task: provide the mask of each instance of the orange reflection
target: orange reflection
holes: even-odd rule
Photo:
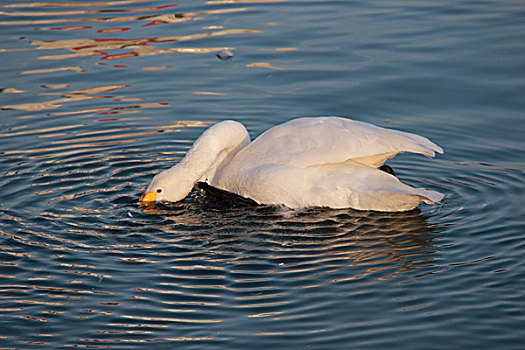
[[[149,334],[154,333],[151,331],[140,331],[136,330],[120,331],[110,331],[98,330],[95,332],[105,334]]]
[[[289,303],[291,301],[281,301],[279,302],[262,303],[252,304],[241,305],[237,305],[234,307],[241,308],[256,308],[270,306],[276,306],[285,305]]]
[[[110,275],[99,274],[95,273],[85,272],[70,270],[64,270],[61,272],[76,274],[84,275],[89,276],[101,278],[112,278],[112,276]]]
[[[162,261],[148,260],[150,259],[140,258],[120,258],[117,260],[125,261],[136,262],[153,263],[158,263]]]
[[[34,321],[43,322],[48,322],[48,320],[44,318],[34,317],[22,315],[11,315],[14,317],[26,319]]]
[[[129,87],[131,85],[109,85],[105,86],[97,86],[90,88],[62,93],[43,93],[40,95],[57,95],[64,98],[44,102],[34,103],[26,103],[15,105],[9,105],[1,106],[0,109],[13,109],[29,111],[36,111],[48,109],[56,109],[62,106],[62,103],[100,99],[113,99],[114,102],[125,101],[125,99],[118,99],[119,96],[112,95],[102,96],[91,96],[89,95],[107,92],[111,92],[120,89]],[[145,103],[141,104],[138,104],[126,106],[102,107],[70,112],[62,112],[52,113],[49,115],[66,115],[112,111],[146,108],[151,108],[168,107],[170,103]]]
[[[11,300],[11,302],[18,303],[34,304],[43,305],[63,306],[73,305],[71,303],[67,302],[49,302],[41,301],[23,300]]]
[[[60,67],[58,68],[40,69],[21,71],[20,74],[31,74],[50,73],[59,72],[63,71],[68,70],[76,72],[84,72],[86,71],[79,66],[75,66],[73,67]]]
[[[107,312],[101,311],[90,309],[85,309],[80,311],[83,311],[81,312],[96,313],[102,315],[110,315],[114,313],[110,312]]]
[[[125,106],[106,107],[94,108],[83,110],[76,111],[72,112],[62,112],[50,113],[50,115],[58,116],[61,115],[69,115],[89,113],[93,113],[93,112],[97,113],[105,111],[111,111],[127,109],[151,108],[157,108],[168,107],[170,103],[143,103],[145,104],[140,104]]]
[[[202,27],[202,29],[207,30],[213,30],[222,29],[226,28],[223,26],[217,25],[214,25],[210,26],[206,26]]]
[[[70,84],[46,84],[41,86],[44,88],[51,89],[60,89],[70,87]]]
[[[262,48],[258,50],[263,51],[276,51],[280,52],[291,51],[295,51],[299,49],[295,47],[283,47],[281,48],[276,48],[272,49]]]
[[[146,67],[142,68],[143,70],[148,71],[154,71],[166,69],[174,67],[174,65],[167,65],[165,66],[160,66],[156,67],[154,66],[150,67]]]
[[[74,299],[83,299],[86,297],[82,296],[78,296],[62,295],[52,294],[40,293],[40,295],[53,298],[57,298]]]
[[[212,10],[193,12],[179,13],[131,16],[106,17],[98,18],[87,17],[85,18],[60,19],[52,18],[43,20],[13,21],[0,21],[0,25],[35,25],[54,24],[76,22],[101,23],[131,22],[148,20],[150,23],[143,26],[151,25],[151,23],[159,24],[176,23],[203,19],[200,15],[219,14],[224,14],[254,10],[251,8],[233,8],[229,9]],[[132,12],[150,11],[148,8],[139,8]],[[10,15],[14,13],[0,11],[0,14]],[[57,13],[47,12],[51,15],[57,15]],[[107,10],[101,10],[98,12],[107,12]],[[50,28],[39,28],[45,30]]]
[[[8,8],[31,7],[29,8],[36,7],[89,7],[106,6],[125,5],[152,1],[154,0],[122,0],[118,1],[110,1],[88,2],[44,2],[26,3],[22,3],[6,5],[1,5],[0,7]]]
[[[58,30],[62,31],[75,30],[81,30],[94,28],[91,26],[68,26],[66,27],[42,27],[37,29],[42,30]]]
[[[251,34],[264,32],[263,30],[257,29],[229,29],[219,31],[186,35],[163,37],[138,38],[132,39],[110,38],[104,39],[100,38],[90,39],[75,39],[48,41],[36,40],[31,41],[31,45],[36,46],[35,50],[49,50],[64,49],[73,52],[69,54],[40,56],[39,59],[66,59],[76,57],[97,56],[101,56],[101,60],[108,60],[121,59],[133,57],[154,55],[166,53],[193,53],[197,54],[208,53],[224,50],[232,50],[236,48],[230,47],[192,48],[177,48],[159,49],[150,44],[161,43],[180,42],[212,37],[242,34]],[[130,50],[124,53],[112,54],[107,53],[108,50]]]
[[[97,33],[117,33],[127,31],[131,29],[129,28],[113,28],[109,29],[102,29],[97,31]]]
[[[143,328],[152,327],[161,327],[165,328],[169,327],[168,325],[156,324],[148,324],[142,323],[138,324],[120,323],[107,323],[108,326],[117,327],[127,327],[134,328],[139,327]]]
[[[78,341],[87,342],[107,342],[138,343],[152,343],[156,342],[177,341],[193,341],[208,340],[212,340],[216,338],[212,337],[172,337],[170,338],[144,339],[131,339],[127,338],[119,339],[113,339],[109,338],[99,339],[78,338]],[[73,345],[76,347],[79,345]],[[88,347],[92,347],[91,345]],[[155,325],[157,327],[159,326]],[[176,322],[178,321],[173,321]]]
[[[46,11],[36,12],[25,11],[21,12],[15,11],[0,11],[1,15],[21,17],[34,17],[57,16],[67,16],[83,14],[90,14],[112,12],[122,12],[126,13],[141,12],[158,10],[168,8],[175,7],[178,5],[172,4],[168,5],[153,7],[138,8],[120,9],[113,9],[109,10],[105,9],[95,10],[82,10],[60,11],[54,11],[50,12]]]
[[[415,310],[423,308],[428,307],[428,304],[422,304],[424,305],[420,305],[409,307],[408,307],[401,309],[407,311],[414,310]]]
[[[116,6],[150,2],[150,0],[125,0],[104,2],[100,1],[81,3],[37,2],[25,4],[21,3],[0,6],[10,10],[0,11],[3,16],[20,17],[34,17],[39,19],[1,21],[0,25],[40,25],[65,24],[61,26],[51,26],[36,28],[42,30],[57,30],[66,31],[92,29],[87,23],[109,23],[145,21],[142,27],[204,19],[208,15],[229,14],[255,10],[248,7],[228,8],[178,13],[158,13],[143,15],[144,12],[157,12],[174,8],[177,4],[168,4],[160,6],[121,8],[106,8],[110,6]],[[203,26],[207,32],[185,35],[158,37],[120,38],[88,38],[57,40],[33,40],[29,42],[34,48],[22,49],[0,49],[0,52],[8,52],[30,50],[67,50],[69,53],[57,53],[42,55],[38,59],[55,60],[94,56],[98,57],[101,62],[95,62],[96,65],[107,65],[104,61],[120,60],[153,55],[176,53],[207,54],[225,50],[234,50],[236,47],[157,47],[157,45],[192,41],[207,38],[233,35],[263,33],[262,29],[226,29],[219,25]],[[30,111],[36,111],[61,108],[64,102],[78,101],[105,97],[90,97],[83,94],[74,96],[63,94],[64,98],[45,102],[2,106],[1,109],[16,109]],[[21,71],[20,74],[39,74],[63,71],[84,72],[84,68],[80,66],[67,66],[58,68]],[[129,31],[130,25],[96,30],[98,34],[116,34]],[[120,16],[88,17],[84,15],[115,13]],[[168,65],[159,67],[147,67],[143,70],[159,70],[174,67]],[[112,64],[113,68],[129,68],[128,64]],[[76,113],[97,113],[102,112],[95,110],[85,110]],[[33,11],[17,10],[30,8],[39,9]],[[16,92],[7,89],[2,92]],[[210,95],[215,93],[201,92]],[[140,13],[135,15],[119,15]],[[71,18],[59,18],[66,16]],[[47,9],[54,7],[58,9]]]
[[[278,311],[280,312],[270,312],[255,314],[247,315],[247,317],[251,318],[255,318],[268,317],[275,316],[285,313],[282,311]]]
[[[192,92],[192,94],[201,95],[227,95],[227,93],[214,92],[200,91],[194,91],[196,92]]]
[[[255,62],[257,63],[246,64],[247,67],[254,67],[267,68],[271,69],[280,70],[284,68],[274,66],[269,63],[265,62]]]
[[[151,321],[163,321],[174,322],[195,323],[219,323],[225,321],[221,319],[189,319],[177,318],[155,317],[136,316],[130,315],[121,315],[122,318],[126,318],[133,319]]]
[[[89,95],[98,93],[109,92],[124,88],[130,87],[130,85],[110,85],[106,86],[98,86],[90,88],[78,90],[67,93],[46,93],[40,95],[57,95],[65,98],[39,103],[30,103],[15,105],[9,105],[1,106],[0,109],[10,109],[32,111],[51,109],[55,109],[61,107],[61,103],[96,99],[107,98],[114,98],[117,96],[89,96]]]

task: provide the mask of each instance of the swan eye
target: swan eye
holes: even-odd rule
[[[159,189],[158,188],[156,192],[158,193],[161,193],[162,191],[162,189],[160,188]]]

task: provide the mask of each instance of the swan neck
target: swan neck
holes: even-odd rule
[[[249,134],[243,125],[237,122],[230,121],[226,121],[216,124],[210,128],[197,139],[193,146],[179,165],[184,174],[188,177],[192,179],[192,186],[198,181],[202,181],[211,182],[218,170],[219,170],[232,160],[235,155],[250,142]]]

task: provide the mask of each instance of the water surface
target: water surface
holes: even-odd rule
[[[258,348],[326,349],[373,348],[433,349],[521,349],[525,343],[524,196],[523,134],[525,130],[525,6],[519,1],[402,2],[326,1],[161,1],[122,0],[101,2],[4,2],[0,9],[0,90],[0,346],[4,348],[120,348],[235,349]],[[295,211],[275,208],[227,208],[207,203],[196,191],[183,202],[146,209],[136,202],[153,174],[180,160],[193,142],[209,125],[226,118],[243,122],[254,138],[268,128],[296,116],[338,115],[427,136],[447,152],[432,160],[416,155],[401,155],[389,162],[403,182],[440,191],[447,195],[442,203],[401,214],[319,209]],[[221,50],[232,50],[234,57],[223,62],[214,55]]]

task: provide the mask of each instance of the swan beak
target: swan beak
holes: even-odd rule
[[[140,197],[140,201],[143,205],[148,206],[154,204],[156,201],[157,192],[146,192]]]

